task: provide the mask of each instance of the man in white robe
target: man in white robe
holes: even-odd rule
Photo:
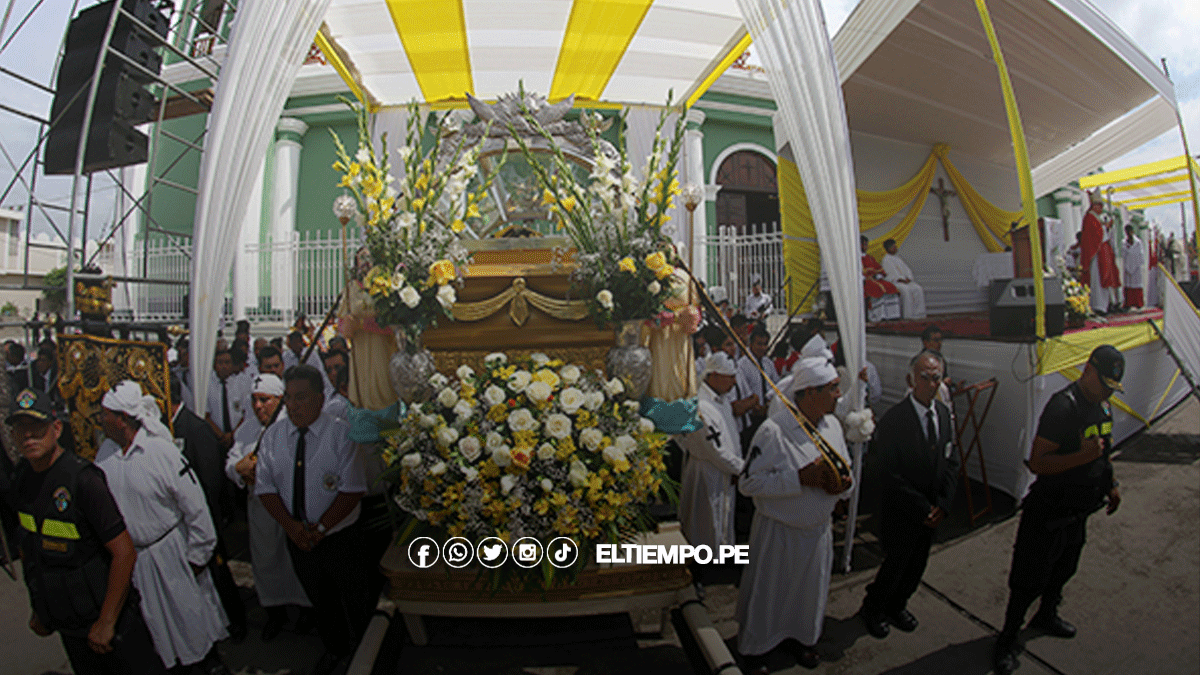
[[[1125,229],[1126,237],[1123,243],[1124,291],[1124,305],[1125,309],[1134,308],[1141,308],[1145,303],[1144,292],[1147,269],[1146,259],[1141,240],[1134,235],[1134,228],[1130,225],[1126,225]]]
[[[881,262],[886,274],[886,279],[897,287],[900,293],[901,301],[901,314],[903,319],[921,319],[926,317],[926,308],[923,288],[915,282],[913,272],[898,255],[898,247],[894,239],[889,239],[883,244],[887,253]]]
[[[227,619],[207,567],[218,538],[199,480],[180,452],[159,417],[161,413],[153,397],[143,394],[140,384],[127,380],[116,386],[102,398],[102,421],[107,438],[98,450],[95,463],[104,473],[138,553],[132,580],[141,597],[141,609],[159,656],[167,666],[200,664],[205,673],[229,673],[216,650],[215,643],[227,637]]]
[[[747,658],[748,673],[766,673],[764,657],[781,643],[803,667],[815,668],[821,661],[815,647],[822,629],[833,557],[831,514],[836,504],[849,490],[788,410],[765,421],[754,438],[739,485],[742,494],[753,497],[756,509],[750,535],[750,563],[743,573],[736,612],[739,652]],[[848,465],[850,460],[840,422],[832,415],[838,400],[839,379],[831,360],[822,355],[797,361],[789,390],[784,391],[829,445]]]
[[[251,396],[251,408],[253,412],[236,431],[234,444],[228,454],[225,467],[226,474],[237,486],[251,488],[246,503],[250,552],[256,592],[260,605],[266,610],[268,619],[262,630],[262,640],[267,643],[277,637],[287,621],[287,605],[310,608],[311,604],[293,568],[287,546],[287,537],[279,523],[266,511],[261,502],[253,493],[257,463],[256,449],[261,432],[281,403],[284,392],[284,385],[281,379],[273,373],[263,373],[256,378]],[[300,624],[308,624],[312,621],[305,609],[301,614]],[[285,410],[280,410],[280,416],[286,416]]]
[[[705,376],[697,395],[699,416],[704,425],[699,430],[675,438],[685,454],[679,497],[679,517],[683,533],[692,545],[707,545],[715,551],[719,545],[731,545],[735,543],[734,510],[736,491],[735,479],[744,466],[737,429],[729,403],[722,400],[722,396],[733,387],[736,371],[733,362],[725,352],[719,351],[706,358]]]

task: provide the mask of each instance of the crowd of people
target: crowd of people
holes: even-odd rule
[[[19,342],[5,344],[15,408],[6,421],[13,440],[0,465],[5,533],[14,546],[4,554],[21,560],[33,610],[29,627],[40,636],[58,632],[75,673],[229,673],[215,645],[223,639],[243,640],[247,632],[247,608],[230,569],[227,535],[244,522],[257,599],[268,615],[260,637],[268,643],[285,630],[318,634],[326,650],[310,672],[329,673],[348,660],[366,628],[384,581],[377,563],[391,539],[383,494],[372,486],[382,468],[368,447],[351,442],[348,422],[349,344],[337,336],[320,350],[302,321],[279,340],[251,339],[249,323],[239,321],[232,340],[219,339],[213,359],[204,418],[196,416],[187,337],[171,344],[171,405],[166,415],[137,381],[120,381],[100,402],[104,438],[92,463],[75,455],[55,374],[56,348],[50,336],[38,345],[37,356],[30,364]]]
[[[794,326],[770,359],[770,336],[762,325],[737,314],[727,323],[740,340],[712,323],[697,336],[698,412],[703,427],[676,439],[684,454],[678,516],[689,543],[716,547],[737,542],[739,512],[748,507],[752,515],[749,531],[750,563],[742,572],[737,604],[738,648],[750,673],[769,673],[767,654],[782,648],[805,668],[816,668],[833,560],[832,521],[842,514],[853,483],[835,470],[835,463],[851,464],[842,419],[853,407],[843,394],[846,374],[837,343],[827,347],[819,319]],[[1121,500],[1110,461],[1112,420],[1107,400],[1121,385],[1125,358],[1107,344],[1093,351],[1080,379],[1056,394],[1043,410],[1028,464],[1036,478],[1023,511],[1009,578],[1010,595],[1005,625],[994,647],[994,671],[1006,675],[1017,669],[1018,635],[1029,607],[1040,598],[1039,608],[1029,625],[1051,636],[1070,639],[1076,629],[1056,613],[1065,585],[1074,573],[1084,544],[1087,517],[1101,507],[1113,514]],[[936,532],[950,512],[959,479],[960,458],[954,446],[951,387],[939,328],[930,324],[922,334],[920,351],[911,359],[906,377],[908,393],[881,417],[867,448],[879,479],[878,494],[863,497],[878,500],[878,533],[884,556],[858,613],[868,634],[884,640],[893,628],[910,633],[920,626],[907,604],[919,586]],[[864,381],[864,407],[878,401],[882,389],[875,367],[868,362],[856,376]],[[694,576],[702,583],[705,571],[694,566]]]

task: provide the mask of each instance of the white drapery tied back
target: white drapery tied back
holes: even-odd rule
[[[172,435],[165,425],[161,422],[161,412],[154,397],[143,393],[141,385],[131,380],[126,380],[119,383],[104,395],[101,403],[102,407],[111,411],[123,413],[138,420],[147,434],[168,440],[172,440]]]
[[[706,358],[704,375],[714,374],[723,375],[737,375],[737,370],[736,365],[726,352],[722,351],[717,351]]]
[[[278,376],[270,373],[265,373],[256,377],[252,393],[257,394],[262,394],[281,397],[284,395],[285,389],[283,382]]]
[[[832,358],[824,355],[799,359],[793,369],[793,375],[790,396],[802,390],[814,387],[819,387],[827,384],[838,378],[838,373],[832,362]]]

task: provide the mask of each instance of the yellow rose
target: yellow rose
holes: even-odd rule
[[[644,260],[646,267],[652,271],[657,272],[666,265],[666,257],[664,253],[660,251],[649,255]]]
[[[430,266],[429,271],[431,278],[435,285],[442,285],[448,283],[454,279],[456,275],[454,264],[448,260],[439,260]]]
[[[656,271],[656,277],[661,280],[666,278],[670,276],[675,273],[675,268],[669,265],[665,265]]]
[[[636,269],[634,261],[629,257],[625,257],[619,261],[618,265],[620,270],[630,273],[635,273]]]

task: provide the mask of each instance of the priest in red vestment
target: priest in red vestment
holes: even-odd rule
[[[886,272],[880,262],[867,252],[869,243],[869,239],[865,235],[860,238],[862,255],[861,260],[864,283],[864,297],[867,308],[867,320],[872,322],[884,319],[900,319],[900,311],[899,292],[895,285],[886,280]]]
[[[1105,314],[1120,307],[1116,297],[1120,282],[1114,252],[1111,244],[1106,237],[1106,229],[1099,216],[1103,209],[1103,199],[1099,189],[1089,192],[1090,206],[1083,219],[1081,234],[1081,266],[1083,270],[1082,282],[1090,286],[1090,300],[1093,311],[1099,314]]]

